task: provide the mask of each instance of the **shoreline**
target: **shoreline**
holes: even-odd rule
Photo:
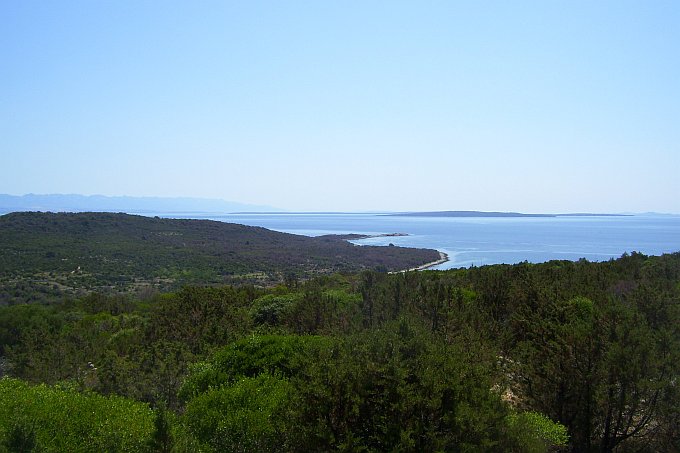
[[[389,274],[406,273],[404,272],[419,271],[426,270],[430,268],[449,261],[449,257],[447,253],[438,250],[439,256],[440,254],[440,259],[416,267],[398,271],[388,272]]]
[[[426,270],[438,265],[448,262],[450,259],[448,254],[439,250],[435,250],[439,253],[440,259],[411,268],[388,272],[388,274],[393,274]],[[387,233],[372,235],[360,234],[339,235],[328,235],[338,237],[351,243],[351,241],[364,239],[375,238],[397,237],[410,236],[408,233]]]
[[[334,234],[318,236],[316,237],[334,237],[351,242],[351,241],[375,238],[400,237],[411,236],[407,233],[390,233],[376,234],[372,235],[366,234],[351,233],[349,234]]]

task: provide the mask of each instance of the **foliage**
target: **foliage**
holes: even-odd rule
[[[209,390],[190,400],[187,406],[186,419],[190,429],[197,439],[217,451],[244,452],[271,452],[285,450],[287,445],[286,438],[286,414],[289,408],[291,387],[287,380],[263,373],[254,378],[244,377],[233,383]]]
[[[547,451],[680,451],[680,392],[677,381],[680,370],[680,253],[651,258],[636,253],[603,263],[556,261],[546,263],[490,266],[435,272],[336,274],[305,281],[288,278],[286,284],[266,289],[250,286],[186,287],[171,293],[124,297],[96,294],[45,305],[0,306],[0,374],[60,387],[31,386],[12,379],[14,394],[8,401],[31,401],[0,424],[2,445],[45,445],[45,433],[68,408],[49,406],[39,415],[46,423],[33,423],[31,404],[48,404],[34,394],[58,394],[75,406],[77,401],[107,401],[92,409],[106,415],[119,400],[143,409],[143,417],[132,410],[125,424],[146,427],[138,442],[163,450],[172,442],[175,451],[269,449],[284,451]],[[85,435],[68,427],[69,441]],[[141,401],[157,408],[156,416]]]
[[[10,429],[7,434],[4,442],[4,446],[8,452],[18,452],[16,453],[31,452],[37,448],[35,429],[27,423],[18,421]]]
[[[256,377],[264,373],[274,376],[290,377],[302,366],[300,353],[311,344],[330,341],[321,337],[301,336],[257,336],[253,335],[245,338],[217,351],[209,361],[197,363],[192,367],[192,371],[180,389],[180,395],[187,400],[210,390],[215,389],[245,377]]]
[[[42,449],[49,451],[138,451],[143,450],[152,432],[153,414],[147,405],[116,396],[106,397],[91,393],[79,393],[72,390],[49,387],[44,385],[32,386],[18,380],[5,378],[0,380],[0,438],[5,445],[28,445],[32,443]]]
[[[498,396],[491,392],[491,356],[472,356],[459,345],[446,343],[415,322],[401,319],[380,329],[344,338],[332,344],[307,350],[304,362],[307,366],[294,378],[299,398],[296,423],[305,444],[314,450],[327,450],[339,445],[341,449],[356,451],[422,451],[491,449],[498,444],[504,422],[505,410]]]
[[[541,452],[552,447],[566,447],[569,441],[569,437],[565,426],[551,420],[543,414],[529,410],[528,412],[512,413],[508,415],[508,428],[511,433],[511,437],[520,439],[519,446],[521,451],[532,452]]]
[[[396,247],[356,246],[337,236],[311,237],[275,232],[261,228],[207,220],[165,219],[113,213],[56,213],[20,212],[0,216],[0,305],[60,300],[62,295],[81,296],[93,291],[113,293],[144,294],[154,289],[173,290],[187,284],[255,283],[261,286],[284,282],[284,275],[305,278],[335,272],[352,272],[380,267],[389,270],[406,269],[436,260],[439,254],[434,250]]]
[[[355,451],[403,450],[407,451],[466,450],[498,448],[508,442],[504,437],[513,436],[514,443],[525,446],[530,440],[545,447],[553,444],[550,429],[557,430],[559,426],[540,419],[534,422],[537,428],[520,436],[509,418],[498,396],[492,392],[488,368],[493,366],[493,357],[488,356],[485,364],[457,346],[439,342],[426,330],[404,319],[374,332],[337,339],[314,337],[284,336],[251,337],[221,350],[208,361],[196,366],[181,391],[188,399],[186,419],[196,437],[217,450],[244,451],[255,449],[262,451],[277,450],[322,451],[336,448]]]
[[[300,294],[285,294],[281,295],[269,294],[255,300],[252,305],[250,311],[250,315],[253,321],[257,325],[277,325],[281,323],[290,316],[291,311],[300,298]]]
[[[154,411],[154,429],[152,433],[151,438],[148,443],[149,449],[154,452],[165,453],[171,453],[174,441],[169,419],[166,409],[162,406],[161,406]]]

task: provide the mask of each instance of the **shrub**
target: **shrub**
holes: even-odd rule
[[[33,386],[16,379],[2,378],[0,382],[0,443],[6,446],[13,445],[35,446],[48,451],[63,451],[76,452],[113,451],[130,452],[143,450],[148,443],[153,429],[153,412],[146,404],[115,396],[106,397],[95,393],[79,393],[73,390],[43,385]],[[25,421],[31,420],[30,426]]]

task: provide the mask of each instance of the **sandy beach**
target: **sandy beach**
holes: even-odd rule
[[[413,271],[417,271],[426,270],[437,265],[442,264],[449,261],[449,257],[445,252],[438,251],[440,255],[440,259],[432,262],[426,263],[420,266],[404,270],[390,272],[390,274],[408,272]]]

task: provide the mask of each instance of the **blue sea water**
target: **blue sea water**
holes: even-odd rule
[[[582,217],[496,218],[412,217],[346,213],[260,214],[246,214],[165,216],[202,218],[262,227],[278,231],[311,236],[354,233],[374,235],[404,232],[408,236],[388,237],[375,237],[352,242],[362,245],[387,245],[391,243],[398,246],[432,248],[447,253],[450,260],[434,268],[443,269],[503,263],[511,264],[525,261],[537,263],[552,260],[577,260],[584,258],[590,261],[604,261],[635,251],[650,255],[680,251],[680,216],[642,215],[615,217],[586,216]]]

